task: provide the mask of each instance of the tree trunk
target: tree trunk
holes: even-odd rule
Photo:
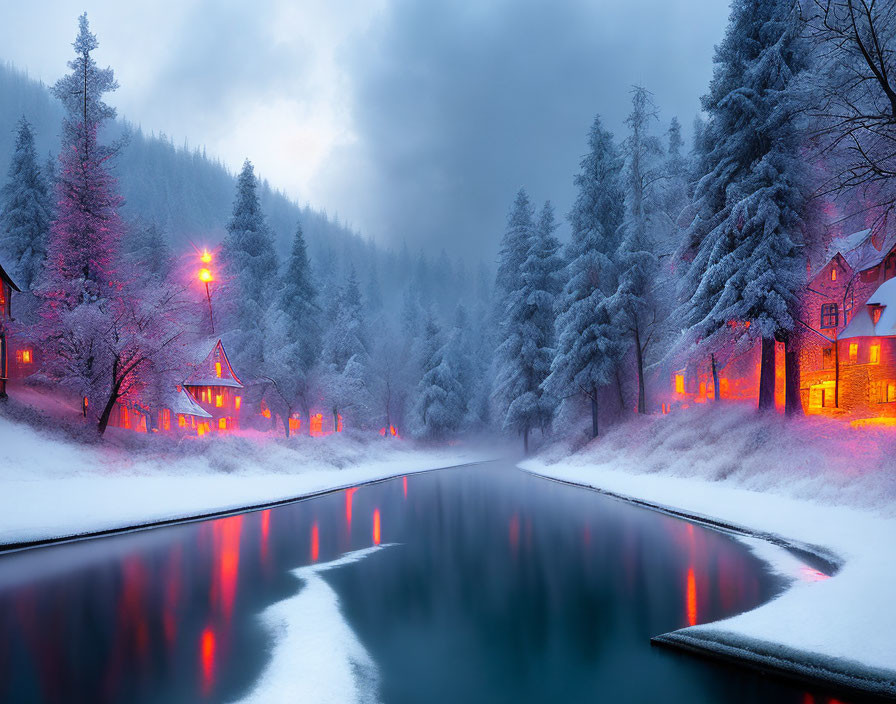
[[[107,427],[113,409],[115,404],[118,399],[118,385],[116,384],[113,389],[101,414],[97,426],[99,435],[103,435]]]
[[[592,389],[591,402],[592,426],[592,438],[598,437],[599,431],[598,404],[597,390],[596,388]]]
[[[528,456],[529,452],[529,429],[530,428],[526,427],[523,432],[524,446],[524,454]]]
[[[769,410],[774,409],[775,401],[774,395],[775,389],[775,339],[772,337],[763,337],[761,340],[761,353],[758,410]]]
[[[287,411],[287,413],[283,420],[283,422],[285,433],[285,437],[288,439],[290,436],[289,420],[291,417],[291,412]]]
[[[714,394],[714,401],[720,401],[720,385],[718,371],[714,354],[714,352],[711,356],[711,367],[713,384]]]
[[[800,373],[796,335],[790,334],[784,339],[785,351],[785,414],[789,416],[803,415],[803,410],[800,398]]]
[[[334,433],[338,432],[338,408],[334,408],[333,410],[334,426]]]
[[[638,382],[638,414],[647,414],[646,406],[645,387],[643,364],[643,355],[640,340],[639,330],[636,326],[634,331]]]
[[[618,399],[620,414],[624,413],[625,409],[625,404],[622,387],[622,384],[618,367],[616,368],[615,374],[617,391],[618,395]]]

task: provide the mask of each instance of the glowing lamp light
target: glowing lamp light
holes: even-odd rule
[[[206,249],[204,249],[200,256],[201,261],[206,264],[211,263],[212,259],[211,253]]]
[[[199,272],[199,278],[201,282],[206,283],[213,281],[213,276],[211,272],[208,268],[202,268]]]

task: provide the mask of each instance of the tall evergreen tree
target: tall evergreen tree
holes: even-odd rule
[[[418,385],[415,407],[416,430],[418,435],[432,439],[443,439],[459,429],[463,420],[466,408],[463,390],[458,375],[458,369],[453,365],[460,361],[461,354],[459,338],[460,332],[455,328],[447,341],[443,343],[440,329],[430,312],[424,327],[424,349],[423,375]]]
[[[505,430],[514,430],[523,436],[524,448],[528,452],[529,434],[534,429],[548,427],[552,414],[552,404],[545,396],[542,384],[549,373],[554,350],[553,309],[557,285],[559,244],[553,234],[555,228],[552,207],[547,203],[536,226],[532,221],[533,213],[526,194],[520,191],[511,210],[502,258],[499,276],[504,272],[504,304],[501,337],[496,356],[497,370],[494,393],[502,413],[502,423]],[[508,267],[511,261],[520,261],[520,267],[514,272]]]
[[[322,343],[321,314],[302,228],[299,222],[293,238],[292,248],[280,281],[280,296],[268,312],[265,329],[266,348],[264,361],[259,365],[263,375],[273,388],[273,394],[265,394],[270,401],[269,405],[280,415],[287,437],[290,431],[289,419],[300,410],[305,420],[307,431],[310,432],[311,395],[315,368],[320,358]]]
[[[804,172],[800,157],[801,129],[798,75],[807,66],[808,52],[801,38],[796,6],[786,1],[737,0],[733,3],[729,27],[715,57],[716,66],[709,94],[702,100],[708,116],[705,171],[694,196],[699,203],[692,228],[706,232],[692,241],[697,250],[690,268],[693,294],[687,308],[691,334],[707,351],[730,342],[732,336],[761,341],[759,409],[774,406],[774,367],[775,339],[782,340],[786,345],[787,411],[799,411],[797,366],[792,334],[796,317],[797,293],[804,284],[802,214],[805,207]]]
[[[638,413],[647,414],[645,368],[645,355],[654,341],[659,320],[656,295],[659,264],[656,251],[659,204],[658,183],[660,176],[660,158],[662,151],[658,140],[651,132],[651,125],[656,119],[656,109],[648,92],[643,87],[637,86],[633,89],[632,110],[626,121],[630,131],[624,145],[626,164],[624,181],[626,216],[623,226],[624,235],[618,255],[619,285],[615,298],[625,326],[631,335],[635,355],[638,390]]]
[[[565,256],[564,287],[558,298],[556,323],[557,349],[545,387],[557,399],[583,394],[590,400],[592,413],[592,437],[599,435],[598,410],[599,390],[613,380],[626,347],[613,300],[617,284],[617,275],[614,259],[623,218],[623,192],[620,182],[622,160],[610,134],[596,116],[589,134],[589,152],[581,161],[581,171],[575,178],[578,194],[569,218],[572,230]]]
[[[12,268],[18,284],[28,289],[35,283],[44,265],[51,214],[50,196],[45,178],[37,162],[33,132],[27,120],[23,116],[19,122],[14,151],[9,165],[7,182],[0,191],[0,253]]]
[[[264,323],[277,279],[277,260],[273,245],[273,237],[261,208],[258,192],[258,184],[252,164],[246,160],[237,181],[237,190],[231,218],[227,225],[227,234],[223,244],[222,257],[226,273],[226,320],[233,343],[231,347],[237,366],[252,369],[265,359]]]

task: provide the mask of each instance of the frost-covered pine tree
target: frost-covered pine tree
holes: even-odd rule
[[[14,150],[8,170],[8,180],[0,191],[0,255],[12,267],[14,277],[19,285],[29,290],[35,284],[43,268],[46,257],[47,240],[51,219],[51,206],[47,183],[37,161],[32,128],[23,116],[18,125]]]
[[[692,238],[696,251],[689,273],[693,294],[686,309],[691,334],[707,352],[729,342],[733,334],[747,341],[761,339],[759,409],[766,409],[774,406],[774,359],[776,338],[785,342],[787,412],[799,412],[798,367],[791,334],[795,326],[797,293],[804,284],[803,230],[802,215],[806,203],[804,170],[800,156],[801,133],[799,73],[808,65],[808,51],[800,35],[798,8],[788,1],[735,0],[728,30],[716,53],[714,78],[702,104],[708,114],[706,155],[702,159],[706,172],[696,187],[695,198],[698,204],[692,228],[706,234]]]
[[[500,335],[496,355],[496,374],[494,396],[502,415],[502,425],[505,430],[515,431],[523,436],[524,448],[528,452],[529,433],[536,428],[544,429],[549,425],[553,412],[553,402],[545,396],[542,384],[549,373],[554,350],[553,308],[557,289],[558,256],[559,244],[553,234],[555,228],[552,207],[547,203],[536,225],[533,221],[533,211],[525,191],[520,190],[510,211],[498,275],[503,294],[503,317],[500,324]],[[519,262],[518,269],[511,269],[515,262]]]
[[[555,398],[563,399],[582,394],[590,400],[592,413],[592,437],[598,436],[598,405],[600,389],[613,381],[627,345],[613,300],[617,284],[617,273],[614,260],[624,213],[624,198],[620,180],[623,162],[610,134],[596,116],[589,134],[589,152],[581,161],[581,171],[575,178],[578,194],[570,215],[571,237],[565,252],[566,265],[563,274],[565,284],[556,304],[557,349],[545,387]]]
[[[615,304],[622,316],[623,324],[630,334],[635,356],[638,391],[637,413],[647,413],[645,373],[645,356],[655,339],[657,326],[661,322],[658,314],[657,285],[659,262],[656,251],[658,219],[660,207],[658,184],[660,179],[662,150],[658,139],[651,132],[652,123],[656,121],[656,109],[647,90],[637,85],[632,92],[632,110],[625,122],[629,128],[629,135],[623,146],[625,165],[623,182],[625,195],[626,215],[623,225],[623,237],[617,256],[619,283],[615,298]]]
[[[285,432],[289,436],[289,418],[301,411],[306,427],[310,433],[311,395],[315,369],[321,356],[322,338],[321,312],[302,227],[300,222],[293,237],[292,248],[280,281],[280,295],[267,313],[265,330],[266,336],[265,360],[260,364],[262,375],[272,387],[272,393],[266,395],[270,405],[281,418]]]
[[[370,363],[366,328],[363,313],[363,303],[354,268],[352,267],[345,285],[338,295],[336,315],[324,337],[322,360],[324,371],[324,394],[333,415],[334,424],[338,423],[338,417],[351,408],[358,423],[363,423],[371,404],[368,386],[368,378]]]
[[[222,250],[222,258],[226,272],[225,289],[226,321],[236,366],[248,369],[256,367],[264,360],[265,348],[264,320],[277,282],[277,260],[273,244],[273,237],[261,208],[258,193],[258,184],[252,164],[246,160],[237,181],[237,191]]]
[[[414,410],[415,430],[418,436],[434,439],[443,439],[459,429],[463,421],[466,408],[462,388],[452,361],[457,362],[459,356],[458,329],[453,330],[447,342],[443,343],[440,329],[430,312],[424,326],[423,353],[424,351],[423,374],[418,385]]]

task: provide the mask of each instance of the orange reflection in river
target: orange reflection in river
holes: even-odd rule
[[[349,531],[351,527],[352,517],[352,502],[354,493],[357,491],[357,488],[347,488],[345,491],[345,511],[346,521]]]
[[[407,478],[405,475],[403,478],[402,476],[403,484],[403,493],[405,500],[407,497]]]
[[[312,562],[317,562],[319,555],[319,530],[318,523],[315,521],[312,526],[311,533],[311,537],[310,558]]]
[[[380,512],[378,508],[374,510],[373,519],[373,545],[380,545]]]
[[[239,564],[240,541],[243,515],[242,514],[220,519],[213,523],[216,572],[212,587],[212,602],[217,602],[225,618],[229,620],[232,613],[236,595]]]
[[[687,600],[687,618],[689,627],[697,624],[697,594],[695,576],[693,567],[689,567],[687,575],[686,600]]]
[[[211,627],[207,626],[202,632],[200,638],[200,653],[202,676],[202,690],[203,694],[208,695],[212,691],[214,684],[214,664],[216,645],[216,639],[215,634]]]

